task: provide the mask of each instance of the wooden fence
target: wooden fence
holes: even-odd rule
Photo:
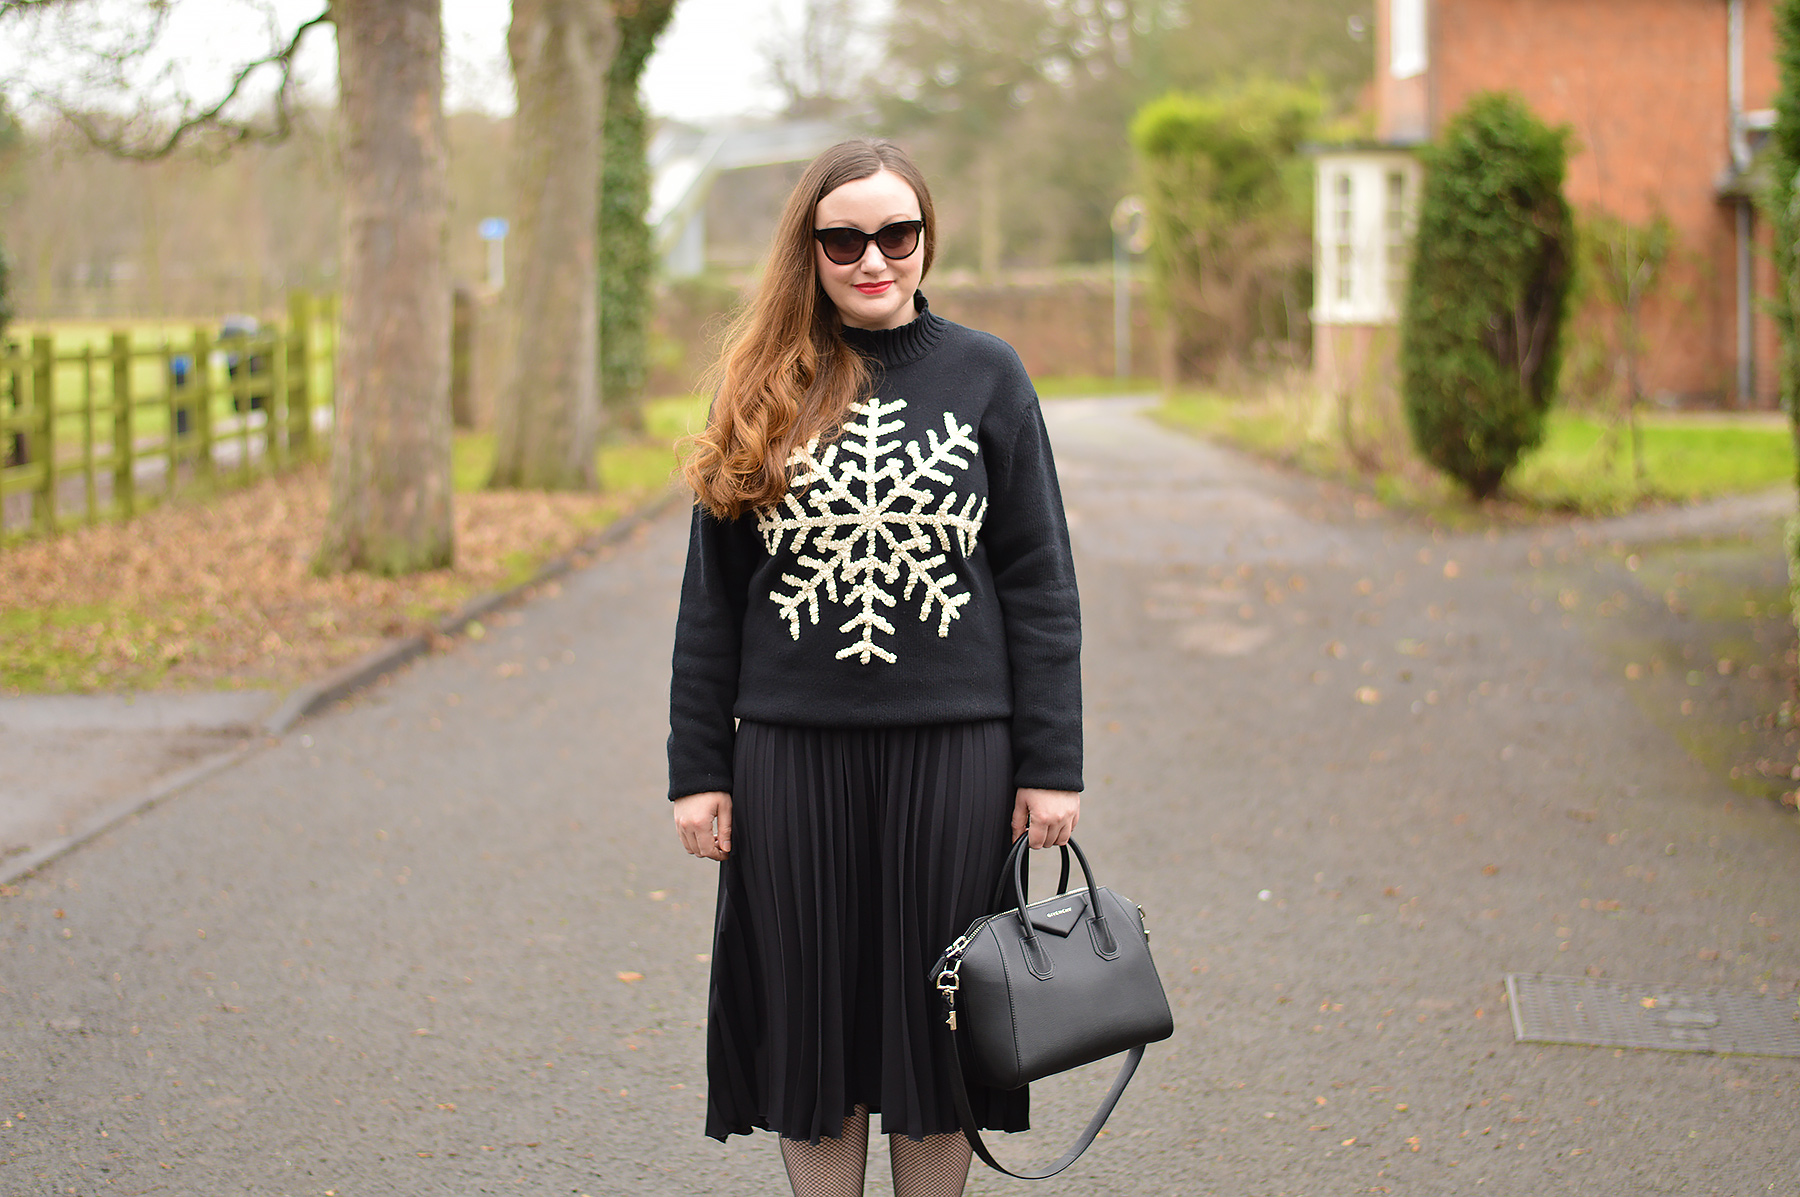
[[[47,534],[72,524],[128,517],[189,481],[209,482],[248,478],[322,453],[328,441],[335,345],[336,299],[290,295],[287,323],[245,332],[198,326],[186,341],[166,336],[150,342],[124,328],[98,336],[37,334],[0,345],[0,542],[19,534]]]

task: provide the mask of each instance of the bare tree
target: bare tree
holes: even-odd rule
[[[1373,64],[1368,45],[1346,35],[1346,13],[1373,8],[1364,0],[920,0],[888,0],[883,57],[858,92],[875,98],[885,131],[905,139],[934,182],[941,266],[981,266],[986,275],[1013,266],[1105,261],[1111,254],[1110,214],[1119,197],[1139,186],[1126,130],[1139,107],[1172,89],[1207,92],[1230,80],[1273,78],[1316,85],[1331,97],[1334,109],[1349,107]]]
[[[268,52],[238,65],[218,94],[198,99],[176,80],[177,64],[165,63],[159,71],[146,75],[147,63],[158,48],[176,0],[142,0],[127,8],[110,7],[104,13],[78,0],[0,0],[0,19],[27,15],[52,24],[40,28],[56,47],[70,54],[71,77],[58,86],[26,85],[27,98],[59,114],[97,148],[120,158],[150,161],[164,158],[191,144],[218,155],[247,142],[278,142],[290,136],[300,103],[295,61],[309,34],[334,20],[329,5],[287,33],[270,17]],[[136,100],[122,109],[96,108],[93,101],[102,97]]]
[[[450,381],[451,290],[445,266],[449,211],[440,0],[334,0],[332,14],[338,29],[340,107],[344,126],[344,279],[331,476],[331,508],[317,566],[328,571],[358,569],[390,576],[446,566],[453,560]]]
[[[776,38],[764,46],[771,78],[784,95],[787,115],[796,117],[827,116],[838,113],[853,102],[860,81],[868,65],[858,50],[865,30],[858,16],[858,0],[805,0],[797,29],[782,21]]]
[[[1644,396],[1639,365],[1645,347],[1641,324],[1644,304],[1657,287],[1676,242],[1674,227],[1660,206],[1654,206],[1649,221],[1636,224],[1606,210],[1589,211],[1580,228],[1589,279],[1593,280],[1613,325],[1615,349],[1614,373],[1621,393],[1621,408],[1628,433],[1634,482],[1642,483],[1645,475],[1641,431],[1637,417]]]
[[[510,306],[512,369],[498,412],[495,462],[489,486],[588,490],[597,485],[596,456],[601,420],[598,386],[597,243],[606,76],[617,42],[609,0],[515,0],[507,42],[519,101],[513,148],[514,215],[521,262]]]
[[[273,28],[269,52],[236,68],[221,94],[201,102],[179,88],[171,101],[167,87],[145,88],[143,70],[176,0],[144,0],[122,26],[114,10],[98,15],[78,0],[5,0],[0,16],[38,15],[87,24],[71,36],[88,65],[79,93],[144,91],[137,108],[122,115],[97,114],[89,103],[37,90],[32,97],[63,113],[93,144],[121,158],[164,159],[186,144],[221,152],[249,141],[280,140],[291,132],[299,98],[294,71],[297,52],[310,31],[330,22],[337,30],[344,190],[342,327],[339,339],[329,521],[316,563],[320,569],[398,574],[448,565],[453,557],[449,408],[450,289],[445,264],[448,213],[440,0],[336,0],[283,38]]]

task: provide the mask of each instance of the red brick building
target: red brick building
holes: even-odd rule
[[[1760,299],[1773,293],[1773,272],[1744,178],[1769,125],[1776,84],[1772,0],[1376,0],[1375,146],[1330,151],[1319,156],[1315,361],[1322,383],[1337,388],[1360,368],[1359,359],[1394,321],[1404,255],[1391,249],[1398,230],[1409,231],[1418,175],[1405,149],[1428,140],[1478,91],[1516,91],[1542,119],[1574,130],[1565,194],[1578,214],[1601,209],[1637,223],[1665,213],[1676,232],[1676,247],[1643,316],[1645,390],[1664,404],[1760,406],[1774,403],[1776,336]]]

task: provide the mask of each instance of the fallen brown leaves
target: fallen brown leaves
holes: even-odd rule
[[[543,562],[570,549],[634,504],[650,497],[644,492],[588,495],[509,492],[457,495],[455,567],[395,580],[355,574],[321,577],[312,573],[311,558],[322,536],[328,501],[324,469],[306,467],[207,499],[169,503],[126,523],[105,524],[0,549],[0,689],[78,691],[151,687],[292,686],[355,658],[388,638],[416,633],[478,594],[521,581]]]

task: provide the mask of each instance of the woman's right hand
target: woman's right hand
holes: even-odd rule
[[[731,845],[731,796],[726,792],[712,791],[693,794],[677,799],[672,803],[674,817],[684,849],[690,854],[722,862],[729,856]]]

